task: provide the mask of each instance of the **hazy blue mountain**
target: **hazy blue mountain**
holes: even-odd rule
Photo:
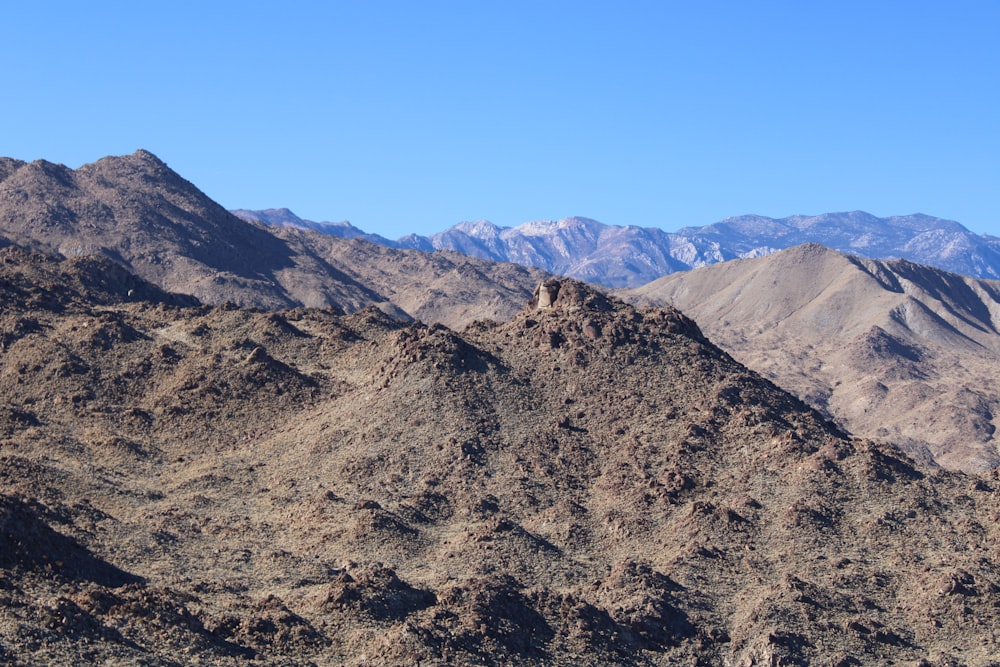
[[[299,226],[350,238],[364,238],[388,246],[424,250],[447,249],[490,260],[513,262],[612,287],[636,287],[668,274],[733,259],[757,257],[805,243],[818,243],[835,250],[874,259],[905,259],[973,277],[1000,279],[1000,238],[974,234],[957,222],[920,214],[882,218],[860,211],[776,219],[755,215],[735,216],[707,226],[683,228],[673,233],[652,227],[616,226],[581,217],[529,222],[513,227],[500,227],[487,221],[463,222],[432,236],[409,235],[393,241],[365,233],[348,223],[315,223],[300,219],[285,208],[266,211],[240,211],[236,214],[270,224]]]
[[[957,222],[920,214],[879,218],[864,212],[857,211],[846,213],[831,213],[815,216],[794,216],[778,219],[749,215],[730,218],[709,226],[684,228],[676,232],[678,236],[717,240],[720,244],[741,257],[764,254],[765,246],[781,249],[812,242],[846,253],[874,259],[904,259],[973,277],[993,279],[1000,278],[1000,238],[984,235],[976,235]]]
[[[390,247],[399,248],[401,244],[376,234],[369,234],[354,226],[349,221],[327,222],[316,222],[300,218],[287,208],[277,208],[275,209],[255,210],[237,209],[229,212],[244,220],[251,222],[260,222],[270,226],[291,227],[303,229],[309,229],[333,236],[349,239],[359,238]]]

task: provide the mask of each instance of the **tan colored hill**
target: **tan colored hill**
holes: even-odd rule
[[[964,277],[904,261],[879,261],[846,256],[818,245],[804,245],[761,258],[729,262],[663,278],[633,291],[642,302],[674,305],[696,319],[709,337],[737,359],[802,397],[856,434],[896,442],[912,455],[950,468],[981,472],[999,465],[995,416],[1000,413],[1000,388],[995,381],[1000,364],[1000,283]]]
[[[459,334],[439,326],[402,324],[371,308],[345,317],[328,310],[255,311],[229,307],[183,307],[137,281],[100,282],[100,263],[58,262],[11,247],[0,251],[0,303],[4,317],[0,353],[0,542],[0,660],[10,664],[259,664],[653,665],[866,664],[989,665],[1000,652],[999,481],[923,468],[889,447],[847,437],[797,400],[741,366],[706,340],[694,323],[672,309],[635,309],[572,281],[545,283],[532,304],[506,324],[478,324]]]
[[[132,155],[107,157],[75,169],[43,161],[29,163],[0,158],[0,236],[27,247],[68,256],[104,256],[164,289],[194,296],[208,305],[226,303],[270,309],[300,306],[338,308],[350,313],[374,303],[387,312],[405,317],[400,308],[412,316],[458,328],[481,317],[510,318],[524,305],[536,283],[548,275],[541,271],[462,257],[454,253],[430,256],[415,250],[364,249],[362,242],[333,238],[315,232],[271,229],[233,216],[149,152],[139,150]]]

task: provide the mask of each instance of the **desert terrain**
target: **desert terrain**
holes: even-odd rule
[[[445,251],[429,253],[244,222],[231,215],[149,153],[143,151],[71,169],[49,163],[0,160],[0,500],[0,661],[6,664],[407,665],[996,665],[1000,649],[1000,498],[992,431],[995,400],[986,372],[995,366],[996,286],[915,265],[852,259],[813,245],[689,275],[699,282],[654,283],[627,303],[584,283]]]
[[[0,427],[1,528],[3,543],[0,654],[8,664],[556,664],[631,665],[882,664],[989,665],[998,653],[998,480],[927,468],[888,445],[849,436],[799,400],[737,363],[705,338],[695,323],[671,308],[636,309],[573,281],[548,281],[510,322],[479,322],[459,333],[439,325],[400,322],[371,307],[347,316],[331,309],[262,310],[202,305],[163,292],[103,259],[54,259],[8,245],[0,255],[3,319],[0,387],[7,397]]]

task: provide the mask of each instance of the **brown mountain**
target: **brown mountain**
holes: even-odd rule
[[[351,313],[367,305],[380,304],[388,312],[398,313],[400,307],[412,314],[458,328],[481,316],[509,318],[521,308],[544,273],[519,267],[497,267],[490,262],[452,255],[430,258],[415,250],[357,250],[359,243],[308,232],[272,234],[270,229],[234,217],[150,153],[141,150],[129,156],[104,158],[75,170],[43,161],[28,163],[0,158],[0,235],[24,246],[68,256],[106,256],[165,290],[192,295],[208,304],[232,303],[269,309],[300,306],[339,308]],[[363,263],[350,264],[351,258],[364,255]],[[391,302],[398,295],[406,305]]]
[[[890,447],[848,437],[798,400],[747,370],[706,340],[694,323],[673,309],[635,309],[572,281],[543,283],[534,302],[509,322],[477,324],[460,335],[442,327],[400,323],[371,308],[347,316],[313,308],[268,312],[225,306],[186,306],[135,278],[104,279],[103,260],[55,260],[11,247],[0,250],[0,389],[6,397],[0,422],[0,659],[9,664],[389,664],[524,665],[992,664],[999,652],[998,481],[925,468]]]
[[[729,262],[666,277],[633,291],[645,303],[673,304],[696,319],[710,338],[743,363],[788,388],[856,434],[896,442],[912,455],[954,469],[983,472],[1000,464],[996,433],[1000,396],[995,377],[1000,366],[1000,282],[972,279],[904,261],[878,261],[847,256],[814,244],[801,246],[761,258]]]

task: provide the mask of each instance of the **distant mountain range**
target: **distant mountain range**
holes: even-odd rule
[[[374,234],[367,233],[347,221],[329,222],[316,222],[300,218],[286,207],[277,209],[255,210],[237,209],[230,212],[243,220],[253,222],[259,222],[272,227],[287,227],[301,229],[308,229],[332,236],[349,239],[354,239],[358,238],[389,247],[398,248],[411,247],[402,243]]]
[[[977,278],[1000,279],[1000,238],[975,234],[956,222],[920,214],[881,218],[859,211],[777,219],[754,215],[734,217],[703,227],[686,227],[672,233],[655,228],[608,225],[582,217],[530,222],[514,227],[501,227],[485,221],[463,222],[433,236],[408,235],[394,241],[365,232],[347,222],[313,222],[300,218],[286,208],[258,211],[242,210],[232,211],[241,218],[271,225],[305,228],[344,238],[361,238],[394,248],[412,248],[426,251],[448,249],[479,258],[521,264],[611,287],[637,287],[669,274],[735,259],[757,257],[812,241],[841,252],[876,259],[904,259]]]

